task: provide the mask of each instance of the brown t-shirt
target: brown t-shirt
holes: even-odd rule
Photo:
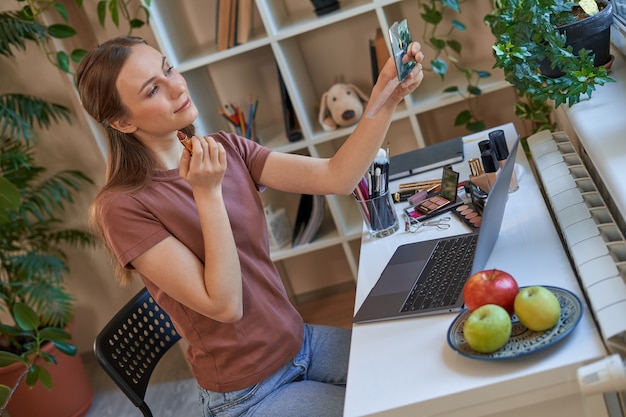
[[[204,389],[223,392],[243,389],[268,377],[298,353],[303,339],[303,320],[289,301],[279,274],[269,255],[269,243],[258,181],[270,150],[252,141],[230,134],[220,132],[211,136],[223,144],[227,154],[227,168],[223,181],[223,196],[237,246],[242,273],[244,313],[240,321],[230,324],[215,321],[192,310],[174,300],[143,276],[143,281],[150,292],[171,317],[178,331],[189,343],[187,357],[198,382]],[[146,189],[131,194],[111,192],[103,201],[107,206],[102,220],[107,240],[122,265],[132,269],[131,261],[168,236],[174,236],[184,244],[203,262],[219,262],[219,260],[205,260],[203,241],[197,210],[189,184],[179,176],[178,169],[155,172],[154,179]]]

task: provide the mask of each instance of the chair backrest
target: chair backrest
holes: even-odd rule
[[[145,417],[152,417],[152,413],[145,401],[145,396],[150,377],[158,362],[169,349],[180,340],[180,336],[175,329],[167,313],[157,304],[145,287],[127,303],[109,322],[96,338],[94,344],[94,352],[99,364],[135,406],[141,410]]]

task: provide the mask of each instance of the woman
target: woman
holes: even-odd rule
[[[185,80],[159,52],[137,37],[114,38],[91,51],[80,64],[76,80],[83,107],[106,128],[109,149],[105,185],[94,201],[91,213],[92,223],[118,261],[118,278],[126,284],[136,272],[159,304],[169,313],[179,333],[189,344],[187,357],[199,386],[203,416],[259,415],[263,416],[342,415],[350,338],[350,330],[306,325],[289,301],[271,258],[259,190],[265,187],[302,194],[350,193],[375,156],[382,143],[398,103],[421,83],[423,76],[419,64],[372,118],[363,118],[334,158],[324,159],[274,152],[247,139],[223,132],[196,137],[193,123],[199,112],[190,99]],[[371,95],[371,104],[397,75],[391,58],[384,67]],[[406,59],[420,62],[423,57],[418,43],[412,43]],[[192,140],[192,153],[183,149],[177,136],[180,130]]]

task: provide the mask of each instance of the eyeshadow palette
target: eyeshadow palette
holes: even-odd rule
[[[481,214],[475,209],[473,205],[469,204],[462,204],[456,208],[453,212],[454,214],[472,229],[479,229],[482,219]]]
[[[445,198],[440,195],[436,195],[429,198],[419,203],[416,207],[421,213],[427,214],[435,211],[451,203],[451,201]]]
[[[453,170],[449,165],[443,168],[441,184],[441,192],[438,194],[430,197],[416,205],[416,209],[422,213],[427,214],[434,212],[452,203],[457,201],[457,196],[459,173]]]

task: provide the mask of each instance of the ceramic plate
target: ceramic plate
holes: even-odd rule
[[[570,291],[558,287],[544,286],[556,295],[561,307],[561,316],[559,322],[551,329],[540,332],[532,331],[523,326],[514,314],[512,321],[512,330],[510,339],[505,346],[495,352],[486,354],[478,352],[469,347],[463,336],[463,325],[470,314],[469,310],[463,310],[455,319],[448,330],[448,342],[452,349],[465,356],[472,358],[486,360],[499,360],[516,358],[533,353],[550,346],[558,342],[571,333],[581,319],[583,311],[583,306],[579,298]]]

